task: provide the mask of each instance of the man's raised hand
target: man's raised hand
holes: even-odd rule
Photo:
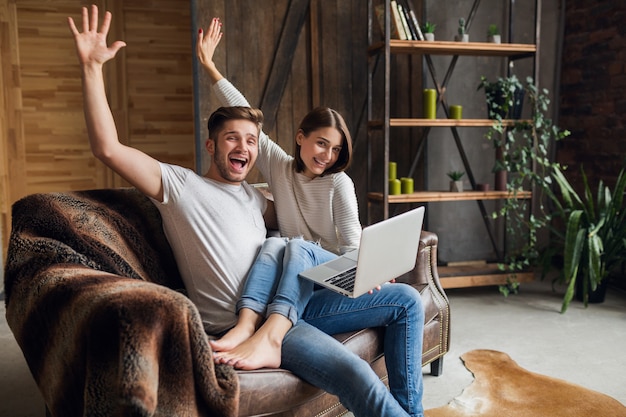
[[[78,57],[82,65],[87,65],[92,64],[101,65],[114,57],[119,50],[126,45],[124,41],[115,41],[111,46],[107,46],[106,39],[109,30],[112,17],[111,13],[106,11],[100,30],[98,30],[98,9],[96,5],[92,5],[90,14],[87,7],[82,7],[82,32],[79,32],[73,19],[68,16],[68,24],[75,39]]]

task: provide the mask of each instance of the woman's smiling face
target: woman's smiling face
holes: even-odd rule
[[[313,131],[306,135],[300,130],[297,134],[296,141],[300,148],[300,156],[305,165],[303,174],[310,178],[314,178],[323,174],[326,170],[334,165],[338,158],[342,145],[342,135],[336,128],[330,127],[325,127]]]

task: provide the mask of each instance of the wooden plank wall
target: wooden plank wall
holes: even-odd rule
[[[15,4],[6,0],[0,0],[0,227],[3,252],[6,252],[6,246],[10,229],[10,209],[12,202],[23,195],[25,187],[24,162],[25,162],[24,149],[25,151],[22,115],[21,84],[19,65],[18,35]],[[21,174],[16,176],[15,172]]]
[[[0,31],[2,35],[1,66],[2,95],[0,148],[2,152],[0,178],[2,229],[5,251],[10,225],[10,205],[20,197],[30,193],[112,187],[126,185],[92,156],[87,140],[82,108],[82,90],[74,43],[66,22],[67,15],[80,22],[82,5],[90,5],[93,1],[0,0]],[[127,44],[113,61],[105,66],[108,93],[117,123],[121,141],[145,151],[161,160],[193,168],[195,157],[194,145],[191,16],[189,3],[172,0],[155,0],[145,1],[99,0],[96,4],[115,13],[108,41],[123,39]]]
[[[206,27],[213,16],[222,17],[225,35],[216,57],[219,66],[227,77],[245,94],[252,105],[259,106],[291,0],[132,0],[98,0],[98,4],[114,13],[109,40],[123,39],[127,44],[113,61],[105,66],[108,93],[122,142],[143,150],[161,160],[190,167],[195,167],[193,44],[199,26]],[[1,68],[2,92],[0,142],[2,168],[0,172],[0,214],[2,221],[3,242],[8,242],[10,205],[21,196],[32,193],[123,186],[123,182],[92,157],[88,145],[83,117],[80,77],[73,41],[66,23],[67,15],[80,20],[80,6],[93,3],[81,0],[0,0]],[[367,8],[363,0],[311,0],[305,25],[298,37],[285,89],[270,136],[291,153],[298,123],[310,108],[321,104],[337,109],[346,119],[355,141],[355,161],[349,172],[357,186],[363,223],[366,210],[366,156],[365,103],[367,92]],[[392,93],[394,109],[404,116],[415,111],[407,99],[418,96],[421,72],[411,72],[410,60],[402,60],[393,76],[400,80]],[[208,82],[200,70],[195,88],[200,142],[205,142],[207,116],[218,106],[209,89]],[[408,151],[415,146],[408,131],[398,132],[400,145],[394,148],[394,159],[407,160],[398,166],[409,166]],[[255,171],[249,179],[252,183],[263,179]],[[204,158],[197,170],[206,170]]]

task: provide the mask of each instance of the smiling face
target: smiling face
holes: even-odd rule
[[[217,134],[215,139],[207,139],[206,146],[208,152],[212,157],[211,165],[206,177],[222,182],[233,184],[239,184],[244,181],[247,175],[254,165],[258,154],[258,141],[259,129],[257,125],[251,121],[242,119],[229,120],[224,122],[222,128]]]
[[[341,172],[349,167],[352,157],[352,144],[351,137],[343,117],[336,111],[327,107],[316,107],[307,114],[301,122],[295,138],[294,168],[296,172],[300,172],[311,178]]]
[[[341,151],[343,139],[342,135],[336,128],[330,127],[326,127],[317,129],[306,135],[301,131],[299,131],[296,138],[296,142],[299,146],[300,150],[300,157],[304,165],[303,174],[310,178],[314,178],[321,175],[328,169],[333,166],[338,159]]]

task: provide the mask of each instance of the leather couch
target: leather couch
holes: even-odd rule
[[[287,371],[276,369],[233,372],[232,368],[214,370],[208,347],[195,306],[181,294],[181,282],[171,251],[160,226],[160,214],[148,199],[133,189],[116,189],[30,195],[13,204],[13,222],[5,273],[7,319],[48,407],[47,415],[109,415],[111,403],[132,404],[133,413],[118,413],[114,415],[232,415],[233,411],[207,412],[207,406],[201,404],[206,398],[228,402],[239,416],[336,416],[346,414],[336,397],[306,383]],[[429,365],[431,374],[442,374],[443,358],[449,347],[450,325],[449,303],[437,275],[437,235],[421,230],[421,242],[414,269],[397,280],[416,287],[421,293],[426,312],[422,365]],[[384,328],[373,328],[335,336],[370,364],[384,382],[387,378],[382,343]],[[125,380],[121,365],[138,364],[140,383]],[[198,352],[204,357],[190,357],[189,374],[184,374],[186,359]],[[209,393],[203,392],[209,382],[218,380]],[[172,315],[165,320],[152,320],[160,314]],[[156,344],[160,354],[144,350]],[[166,349],[171,344],[184,346],[171,351]],[[179,310],[185,311],[180,320],[173,315]],[[116,353],[112,355],[103,345],[109,344]],[[143,333],[133,331],[133,326],[142,327]],[[109,300],[105,295],[111,291],[115,294]],[[189,333],[188,341],[179,335]],[[194,392],[185,398],[185,390]],[[136,343],[138,338],[150,342]],[[185,409],[183,414],[173,410]]]

